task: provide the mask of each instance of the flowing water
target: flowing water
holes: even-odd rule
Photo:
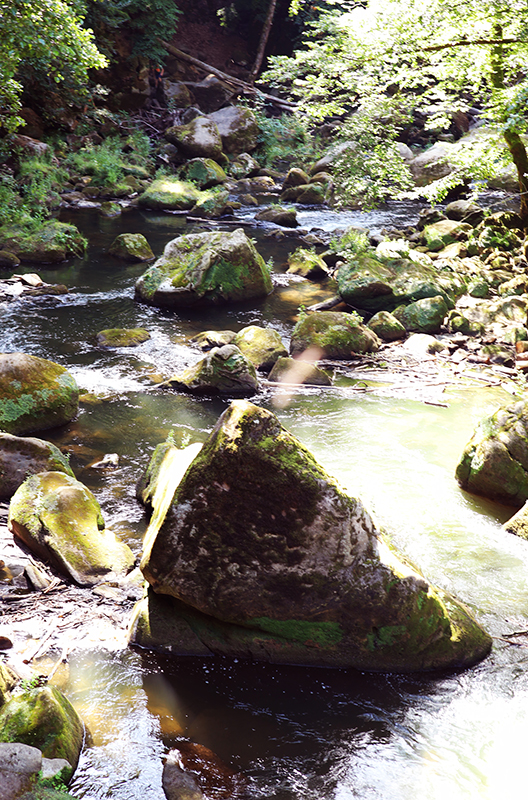
[[[486,387],[446,391],[447,408],[365,394],[351,394],[305,388],[279,407],[267,389],[252,400],[274,411],[352,495],[360,497],[394,541],[431,581],[461,598],[496,639],[492,656],[466,673],[417,676],[375,675],[348,670],[305,669],[223,659],[167,658],[136,650],[107,647],[77,651],[59,682],[91,729],[94,745],[85,750],[70,791],[87,800],[164,800],[161,784],[162,756],[181,735],[203,744],[248,776],[254,798],[325,800],[496,799],[519,795],[524,781],[524,736],[528,722],[527,635],[508,640],[503,634],[528,628],[528,544],[500,529],[512,510],[462,494],[452,474],[477,421],[511,397],[500,389]],[[134,497],[135,483],[154,447],[172,431],[178,444],[204,440],[228,402],[153,390],[155,376],[167,376],[200,358],[186,343],[187,337],[206,328],[238,330],[248,324],[272,324],[288,342],[298,306],[323,300],[332,289],[285,276],[284,258],[297,244],[290,236],[278,241],[252,229],[264,258],[274,257],[276,290],[269,298],[249,306],[205,312],[174,313],[134,303],[133,286],[145,265],[130,266],[105,255],[118,232],[144,232],[157,256],[169,240],[189,229],[182,217],[129,211],[117,220],[102,220],[94,210],[69,215],[91,241],[87,257],[41,274],[48,281],[68,284],[69,295],[16,302],[2,310],[1,351],[25,351],[66,365],[93,400],[83,405],[79,418],[52,436],[69,453],[76,475],[96,492],[108,524],[139,553],[146,520]],[[373,227],[409,221],[409,208],[389,216],[304,212],[300,223],[328,231],[351,224]],[[102,350],[94,344],[97,331],[115,327],[146,327],[152,339],[134,349]],[[89,466],[111,451],[120,454],[119,470],[103,473]]]

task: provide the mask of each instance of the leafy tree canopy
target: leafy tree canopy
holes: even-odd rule
[[[82,27],[82,5],[74,0],[0,0],[0,123],[4,129],[11,132],[23,122],[18,115],[20,107],[20,96],[23,90],[25,69],[36,69],[58,86],[66,82],[77,87],[83,87],[87,82],[87,72],[90,68],[106,66],[106,60],[95,45],[92,32]]]

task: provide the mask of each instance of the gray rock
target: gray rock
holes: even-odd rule
[[[250,109],[234,106],[226,106],[208,116],[216,125],[222,140],[222,147],[225,153],[236,154],[250,152],[256,148],[260,131],[255,115]]]
[[[42,754],[39,749],[22,743],[0,743],[0,800],[15,800],[31,789],[36,782],[38,774],[42,765]]]
[[[45,471],[59,471],[74,477],[67,459],[56,446],[49,442],[33,437],[20,437],[5,433],[0,433],[0,499],[5,500],[10,498],[29,475]]]

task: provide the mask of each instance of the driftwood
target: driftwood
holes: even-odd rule
[[[285,110],[294,110],[296,106],[288,101],[272,96],[261,91],[253,85],[226,73],[182,51],[170,44],[162,40],[159,40],[161,45],[170,53],[181,60],[190,63],[204,71],[213,74],[225,83],[234,87],[239,90],[248,94],[257,95],[267,101]]]

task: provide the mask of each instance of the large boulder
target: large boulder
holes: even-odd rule
[[[180,173],[183,180],[192,182],[196,186],[201,189],[208,189],[219,184],[223,183],[227,180],[227,176],[221,166],[212,159],[208,158],[196,158],[190,160],[181,168]]]
[[[519,508],[528,500],[528,401],[520,401],[499,409],[492,415],[479,423],[471,439],[464,449],[461,459],[456,469],[456,477],[462,489]]]
[[[89,489],[72,477],[60,472],[43,472],[29,477],[16,491],[11,501],[9,510],[8,527],[24,544],[41,558],[52,563],[57,569],[80,585],[91,586],[130,570],[134,562],[134,557],[129,547],[119,541],[113,533],[105,527],[99,504]]]
[[[0,800],[14,800],[24,796],[33,789],[38,779],[38,775],[42,768],[42,754],[39,749],[22,743],[0,743]]]
[[[172,388],[196,394],[218,394],[233,397],[241,397],[254,395],[258,390],[258,379],[256,375],[255,368],[249,359],[234,344],[228,344],[209,351],[205,357],[182,373],[173,376],[163,384]]]
[[[449,143],[442,142],[438,142],[427,150],[413,158],[409,163],[410,169],[416,185],[420,187],[425,186],[448,175],[453,171],[453,166],[449,163],[449,158],[455,147]]]
[[[38,748],[44,757],[50,759],[65,759],[71,767],[66,779],[70,778],[77,766],[85,735],[85,728],[79,716],[69,701],[57,687],[45,686],[32,689],[12,698],[0,711],[0,742],[18,742]]]
[[[391,311],[401,304],[407,304],[423,298],[441,295],[449,306],[453,307],[455,301],[465,292],[466,283],[450,269],[439,271],[434,266],[408,258],[386,258],[382,260],[370,255],[359,255],[343,263],[338,270],[336,276],[340,296],[351,306],[371,311],[386,310]]]
[[[166,140],[177,147],[180,152],[187,158],[194,158],[199,157],[217,159],[222,156],[222,140],[217,126],[213,120],[206,117],[198,116],[186,125],[180,126],[174,126],[166,130],[164,135]]]
[[[357,316],[341,312],[323,311],[304,316],[300,319],[293,330],[290,347],[290,353],[294,356],[300,355],[308,351],[314,351],[314,360],[324,357],[328,358],[351,359],[357,354],[377,351],[380,345],[380,341],[374,332],[365,326],[358,320]]]
[[[111,245],[108,252],[115,257],[130,262],[140,262],[153,260],[155,256],[146,238],[141,234],[124,233],[117,236]]]
[[[234,90],[215,76],[211,74],[201,81],[197,82],[187,82],[186,84],[200,110],[206,114],[213,112],[220,108],[233,96]]]
[[[154,180],[137,200],[140,207],[155,210],[165,209],[178,211],[190,210],[196,203],[199,198],[199,191],[192,183],[168,176],[164,176]]]
[[[448,313],[448,309],[444,299],[441,295],[436,297],[427,297],[416,301],[406,306],[401,306],[394,310],[394,316],[404,327],[406,331],[425,333],[438,333]]]
[[[65,368],[53,362],[23,353],[0,354],[0,431],[19,435],[52,428],[69,422],[77,414],[79,391],[75,380]]]
[[[9,251],[25,262],[44,264],[49,263],[53,264],[61,262],[69,258],[83,256],[86,250],[87,242],[74,225],[51,220],[41,225],[35,230],[28,230],[11,226],[0,228],[0,250]]]
[[[260,131],[255,115],[250,109],[236,106],[228,106],[208,115],[216,125],[222,140],[222,146],[225,153],[236,154],[250,152],[256,148]]]
[[[73,473],[69,465],[68,460],[56,446],[49,442],[33,437],[20,437],[5,433],[0,433],[0,500],[5,500],[10,498],[29,475],[45,471],[51,471],[62,472],[74,477]]]
[[[279,357],[283,357],[288,355],[288,351],[282,341],[279,333],[275,330],[271,328],[264,328],[253,325],[244,328],[238,332],[234,338],[232,343],[238,347],[245,356],[253,365],[257,369],[269,372]]]
[[[399,558],[358,500],[347,496],[296,438],[284,429],[273,414],[246,401],[234,401],[226,411],[185,474],[156,536],[147,533],[141,567],[154,592],[137,607],[130,641],[175,653],[206,652],[271,661],[383,671],[407,671],[468,666],[487,655],[492,642],[463,606],[442,591],[432,587],[414,568]],[[170,627],[174,638],[159,642],[158,634],[167,635]]]
[[[271,277],[262,258],[241,228],[231,232],[216,232],[185,235],[171,241],[166,245],[163,255],[136,283],[136,295],[139,299],[157,306],[176,307],[204,306],[243,301],[265,296],[272,291]]]

